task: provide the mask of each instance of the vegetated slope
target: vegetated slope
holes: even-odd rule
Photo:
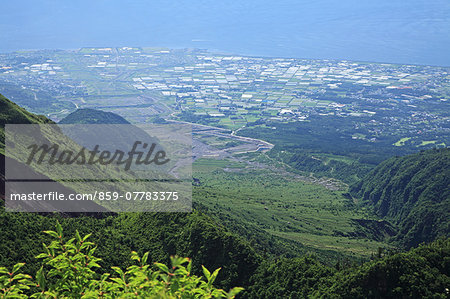
[[[6,124],[16,124],[37,123],[51,123],[53,122],[44,116],[32,114],[16,104],[6,98],[0,94],[0,124],[2,128]]]
[[[126,192],[132,189],[136,191],[149,188],[140,182],[135,182],[131,187],[127,180],[131,180],[136,178],[130,173],[122,173],[120,177],[124,180],[115,182],[107,181],[99,181],[91,180],[89,184],[82,180],[66,180],[60,183],[68,188],[60,188],[58,191],[62,191],[66,190],[66,194],[77,193],[92,193],[100,190],[119,191]],[[123,146],[129,150],[130,146],[137,140],[148,141],[150,144],[156,140],[139,128],[131,131],[132,125],[125,125],[127,128],[120,130],[115,130],[110,126],[124,126],[121,124],[105,126],[99,126],[98,130],[93,130],[89,128],[80,131],[80,140],[89,133],[92,136],[86,140],[97,140],[98,136],[103,137],[113,134],[122,137],[120,145],[115,142],[111,145],[115,150],[119,146]],[[0,140],[2,144],[0,153],[4,153],[4,131],[3,129],[5,124],[33,124],[54,123],[43,116],[36,116],[26,111],[10,101],[2,97],[0,101],[2,110],[0,126],[2,135]],[[48,179],[57,180],[62,178],[66,178],[68,168],[61,165],[53,165],[51,171],[47,170],[47,165],[40,163],[33,164],[33,170],[25,165],[19,163],[17,167],[11,167],[10,169],[17,172],[18,177],[24,177],[24,173],[36,174],[28,177],[39,178],[44,181]],[[52,124],[52,128],[44,128],[42,132],[49,132],[44,135],[38,134],[28,136],[31,143],[34,140],[45,138],[49,143],[59,143],[61,149],[80,152],[82,144],[59,133],[59,130],[55,128],[56,124]],[[106,173],[111,174],[112,178],[118,171],[111,165],[85,165],[83,169],[75,167],[70,168],[72,178],[98,178],[99,174]],[[118,202],[112,201],[97,201],[97,206],[104,206],[97,209],[92,209],[93,206],[87,201],[78,201],[71,204],[56,201],[52,201],[52,211],[62,211],[61,207],[67,206],[65,211],[105,211],[104,208],[110,203],[115,204]],[[15,143],[14,150],[9,152],[9,157],[19,162],[25,163],[27,150],[24,142]],[[17,202],[17,208],[23,208],[29,210],[44,210],[37,207],[45,206],[42,201]],[[48,193],[43,190],[49,186],[41,183],[39,187],[42,193]],[[108,206],[106,210],[113,211],[114,207]],[[79,128],[75,127],[72,131],[76,134]],[[19,184],[14,183],[16,191]],[[130,141],[126,138],[132,138]],[[71,192],[72,189],[77,192]]]
[[[261,259],[245,241],[228,232],[227,229],[214,222],[207,216],[195,211],[191,213],[127,213],[103,216],[98,212],[98,217],[90,216],[69,217],[72,215],[55,214],[46,216],[33,213],[7,213],[1,206],[0,211],[0,265],[10,267],[19,262],[26,262],[26,271],[33,274],[39,269],[34,257],[42,251],[41,244],[50,240],[41,233],[55,226],[56,220],[60,221],[67,235],[73,235],[76,228],[83,234],[93,233],[91,239],[98,247],[96,254],[103,260],[102,264],[108,272],[110,267],[118,265],[125,266],[131,265],[130,252],[134,250],[142,254],[149,251],[149,261],[167,263],[171,255],[189,256],[193,259],[193,273],[201,274],[201,265],[211,268],[222,268],[216,284],[222,287],[235,286],[248,286],[248,281]]]
[[[30,113],[21,107],[5,98],[4,96],[0,94],[0,179],[3,183],[5,173],[5,162],[9,159],[9,167],[13,167],[22,172],[26,172],[32,177],[31,173],[36,174],[31,168],[12,159],[4,157],[4,128],[5,124],[36,124],[51,123],[53,122],[44,116],[40,116]],[[70,206],[74,203],[50,202],[27,202],[26,204],[29,209],[37,209],[37,207],[42,206],[49,210],[60,211],[64,209],[70,209]],[[60,184],[55,183],[54,187],[56,192],[65,193],[71,192],[71,190]],[[0,198],[4,199],[5,188],[4,184],[2,183],[0,187]],[[87,208],[92,210],[96,204],[94,203],[88,203]],[[12,182],[12,189],[14,192],[17,182]],[[43,179],[49,179],[49,178],[40,174],[38,175]],[[22,187],[20,191],[25,191]]]
[[[430,244],[424,245],[405,253],[399,253],[383,257],[354,268],[348,269],[338,272],[333,276],[323,281],[314,295],[318,294],[326,298],[336,297],[347,298],[448,298],[449,294],[450,274],[450,239],[440,239]]]
[[[417,245],[422,242],[429,242],[440,236],[449,236],[450,232],[450,148],[434,149],[410,155],[392,158],[382,163],[371,172],[360,182],[350,188],[353,195],[362,199],[373,207],[377,214],[397,224],[399,228],[398,233],[394,239],[407,248]]]
[[[248,298],[395,298],[448,298],[449,294],[448,286],[450,282],[450,239],[441,239],[428,245],[424,245],[405,253],[399,253],[383,256],[360,266],[346,267],[341,262],[334,267],[327,267],[320,264],[312,257],[308,257],[296,259],[281,259],[272,263],[263,264],[251,279],[253,284],[247,291]]]
[[[0,293],[1,298],[33,298],[37,297],[70,298],[175,298],[235,298],[235,295],[242,291],[242,287],[234,288],[228,292],[215,288],[213,284],[219,272],[220,267],[212,273],[203,267],[204,278],[192,274],[192,259],[175,256],[171,256],[171,265],[148,262],[149,251],[141,256],[135,251],[131,251],[131,260],[135,260],[135,264],[124,269],[120,267],[112,267],[113,273],[103,273],[105,269],[101,266],[101,259],[94,255],[97,245],[89,240],[90,234],[82,237],[77,230],[73,239],[65,238],[62,226],[58,222],[55,231],[43,231],[54,239],[50,245],[43,244],[43,252],[35,258],[40,261],[41,266],[35,277],[24,273],[20,269],[25,263],[17,263],[9,270],[3,266],[0,275],[2,286]]]
[[[314,247],[305,247],[301,242],[273,235],[260,228],[253,225],[247,225],[247,222],[241,220],[240,216],[244,211],[239,204],[240,199],[247,203],[249,198],[243,196],[237,200],[235,194],[228,189],[238,188],[239,184],[234,185],[230,185],[230,181],[222,177],[216,181],[217,186],[206,187],[202,184],[201,186],[195,186],[193,192],[193,202],[195,209],[214,219],[217,223],[221,223],[230,231],[246,239],[257,252],[271,256],[298,256],[310,251],[320,251],[319,255],[322,261],[334,260],[345,253],[335,251],[318,249]],[[74,112],[66,118],[62,120],[59,124],[88,124],[90,120],[94,120],[96,125],[102,124],[106,124],[104,133],[101,126],[96,126],[95,131],[91,134],[108,135],[115,125],[106,125],[113,121],[123,119],[122,123],[128,121],[113,113],[90,109],[81,109]],[[131,125],[127,126],[126,130],[120,129],[120,124],[117,130],[113,131],[115,135],[126,132],[126,136],[119,138],[121,144],[115,144],[115,146],[123,147],[128,152],[129,146],[136,140],[148,140],[150,137],[137,126]],[[259,210],[264,208],[261,204],[257,204],[249,210],[252,210],[252,214],[248,214],[245,210],[245,218],[259,219],[259,216],[266,217],[269,212],[264,210],[264,214]],[[239,213],[234,210],[230,211],[228,207],[216,204],[214,208],[210,206],[212,198],[218,200],[222,203],[235,202],[231,205],[239,205]],[[263,182],[261,176],[257,178],[250,175],[240,179],[240,185],[244,180],[261,183]],[[247,190],[253,197],[258,197],[261,193],[268,193],[260,188],[254,188]],[[301,223],[301,219],[289,219],[289,221]],[[292,228],[290,224],[288,229],[293,229],[297,225],[294,223]],[[213,168],[207,170],[207,173],[213,172]],[[288,206],[287,198],[283,198],[283,199]],[[199,173],[194,172],[198,178]],[[277,222],[285,223],[282,220]],[[283,182],[283,177],[279,179]],[[96,140],[94,137],[89,139]],[[243,185],[239,188],[245,188]],[[197,182],[201,182],[196,178]]]
[[[246,239],[258,253],[272,256],[300,256],[309,251],[317,252],[322,261],[333,261],[345,254],[350,257],[362,259],[359,255],[355,257],[355,253],[344,250],[343,251],[304,246],[300,241],[275,235],[266,231],[260,226],[254,225],[255,221],[267,229],[273,221],[280,226],[283,232],[294,234],[301,227],[298,225],[305,225],[303,217],[298,219],[288,218],[285,222],[282,218],[274,220],[269,217],[276,218],[273,214],[275,209],[284,211],[288,210],[287,206],[291,206],[291,195],[287,199],[285,195],[294,190],[285,191],[287,193],[267,192],[269,186],[261,187],[262,182],[267,183],[271,181],[262,174],[242,175],[230,173],[239,177],[238,181],[228,179],[218,174],[219,169],[210,168],[206,169],[206,179],[199,173],[194,165],[194,171],[197,183],[193,190],[193,202],[195,208],[212,218],[218,223],[222,223],[228,230]],[[99,110],[89,109],[88,113],[83,113],[84,109],[74,112],[60,123],[69,124],[85,124],[86,120],[94,119],[97,125],[109,122],[117,117]],[[114,131],[115,135],[126,132],[126,136],[119,138],[123,147],[127,152],[135,140],[149,140],[150,136],[144,137],[145,131],[140,131],[139,127],[132,125],[127,126],[126,131],[118,128]],[[269,200],[267,210],[264,210],[264,206],[259,203],[255,203],[244,209],[242,204],[251,202],[249,197]],[[367,249],[366,256],[370,255],[370,251],[376,251],[378,245],[374,245],[370,242],[361,241],[358,247],[363,246],[364,250],[369,243],[371,250]],[[275,201],[270,200],[269,193],[278,197],[286,204],[281,208],[275,207]],[[101,126],[96,126],[94,134],[112,134],[106,131],[114,129],[114,125],[108,125],[103,133]],[[316,232],[321,235],[325,235],[321,227]],[[239,208],[230,210],[226,203]],[[258,221],[262,218],[267,219],[269,223]],[[280,176],[278,180],[283,184],[284,179]],[[243,196],[236,198],[235,191]],[[219,204],[212,204],[212,201],[219,201]],[[213,181],[212,185],[203,183]],[[76,114],[80,111],[76,117],[69,117]],[[245,188],[247,195],[242,192]],[[310,227],[306,227],[301,229],[306,230]],[[276,186],[277,190],[283,188]],[[260,196],[265,193],[267,197]],[[344,219],[340,224],[349,219]],[[322,218],[328,218],[322,214]]]
[[[120,116],[116,114],[111,112],[107,112],[95,109],[83,108],[84,109],[79,109],[66,116],[66,117],[59,122],[61,124],[131,124],[127,120]]]
[[[4,153],[4,124],[20,124],[43,123],[51,123],[53,122],[44,116],[41,116],[30,113],[21,107],[7,99],[4,96],[0,94],[0,153]]]
[[[168,262],[170,255],[188,256],[193,258],[193,267],[194,273],[201,273],[201,264],[213,269],[222,267],[222,271],[217,279],[217,285],[224,287],[248,284],[248,280],[259,262],[260,258],[245,240],[228,232],[228,230],[205,215],[195,211],[191,213],[127,213],[116,215],[109,213],[94,213],[90,215],[84,215],[69,213],[62,214],[10,213],[4,211],[4,203],[0,203],[0,265],[10,267],[18,262],[26,262],[27,272],[35,273],[38,269],[34,258],[40,251],[39,245],[48,240],[41,232],[53,227],[58,219],[66,231],[72,235],[77,228],[82,234],[93,233],[93,239],[99,246],[98,255],[103,259],[106,270],[115,265],[130,265],[130,253],[133,249],[141,254],[150,250],[149,261],[154,262]],[[5,123],[52,123],[48,118],[31,114],[0,95],[0,127],[2,135]],[[1,192],[0,197],[4,199],[4,167],[2,167],[0,175]],[[1,149],[4,153],[4,143],[2,138]],[[0,153],[2,159],[4,155]]]
[[[381,247],[387,246],[384,234],[391,235],[386,221],[381,222],[373,219],[374,214],[362,210],[342,191],[330,190],[321,185],[308,183],[289,176],[279,175],[266,170],[247,170],[244,165],[236,164],[228,160],[197,159],[193,165],[195,184],[193,191],[194,202],[200,210],[223,223],[227,228],[250,241],[255,249],[272,257],[299,257],[309,252],[315,252],[321,261],[332,264],[338,259],[366,260]]]
[[[353,298],[388,297],[426,297],[445,298],[448,294],[445,289],[449,284],[450,240],[442,240],[407,253],[402,253],[375,260],[358,267],[348,267],[343,270],[322,265],[313,257],[295,259],[265,260],[250,247],[246,241],[229,232],[226,228],[197,211],[190,213],[127,213],[116,215],[98,213],[98,217],[88,216],[67,217],[72,215],[55,214],[46,216],[33,213],[7,213],[0,206],[0,265],[10,267],[18,262],[27,262],[25,272],[35,273],[39,267],[34,258],[40,252],[39,245],[50,240],[40,232],[53,228],[59,219],[67,235],[73,235],[77,228],[82,235],[92,233],[91,239],[98,247],[96,254],[103,259],[102,265],[109,271],[110,266],[130,266],[130,250],[136,250],[141,256],[145,251],[150,251],[149,262],[168,262],[170,255],[191,256],[194,264],[193,273],[201,273],[201,264],[211,269],[223,267],[216,282],[218,286],[226,289],[232,286],[244,286],[247,290],[241,297],[260,298],[296,298],[304,296]],[[3,98],[0,98],[0,103],[18,115],[18,119],[12,119],[3,112],[2,117],[16,123],[22,120],[27,123],[41,120],[46,123],[50,120],[30,114]]]
[[[244,128],[239,131],[239,135],[265,140],[276,145],[268,154],[270,157],[290,165],[294,170],[306,173],[312,173],[316,176],[334,177],[349,184],[357,182],[369,171],[386,159],[395,155],[401,155],[415,152],[415,148],[391,146],[398,140],[398,136],[377,136],[377,141],[373,142],[367,139],[353,139],[354,134],[369,134],[364,128],[355,129],[355,123],[361,122],[363,118],[350,116],[344,117],[330,115],[326,117],[311,115],[307,121],[295,122],[266,121],[264,125],[259,122],[250,123]],[[365,121],[369,122],[371,118],[367,117]]]
[[[87,147],[92,146],[92,141],[101,140],[103,148],[107,148],[114,151],[117,150],[128,152],[136,141],[151,144],[155,142],[156,146],[155,150],[162,150],[162,148],[158,138],[151,136],[144,130],[140,127],[131,124],[124,118],[114,113],[93,109],[78,109],[59,122],[58,124],[66,125],[70,124],[83,125],[96,125],[95,128],[89,128],[78,135],[76,132],[72,138],[81,145]],[[108,140],[108,143],[105,143],[105,136],[109,136],[113,137]],[[81,129],[77,125],[76,130]]]

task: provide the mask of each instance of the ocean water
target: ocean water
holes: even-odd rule
[[[450,0],[311,0],[246,0],[242,1],[192,0],[173,1],[161,0],[122,1],[112,0],[83,0],[71,1],[49,0],[1,0],[2,15],[0,19],[0,52],[9,52],[22,49],[70,49],[93,46],[160,46],[177,48],[192,47],[237,54],[262,56],[353,60],[450,66]]]

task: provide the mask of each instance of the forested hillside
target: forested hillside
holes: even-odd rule
[[[152,262],[161,262],[168,263],[170,255],[177,254],[181,256],[193,256],[193,273],[201,273],[201,264],[211,269],[222,267],[222,271],[216,282],[219,286],[238,285],[246,284],[252,272],[259,262],[259,258],[247,242],[235,235],[230,234],[227,229],[221,226],[205,215],[195,212],[189,214],[183,213],[134,213],[115,214],[107,213],[74,214],[68,213],[61,214],[7,213],[4,209],[4,163],[0,163],[2,167],[0,177],[2,186],[0,196],[2,200],[0,214],[0,265],[9,267],[18,262],[26,262],[25,270],[29,270],[33,273],[38,270],[33,258],[40,250],[40,244],[48,239],[39,232],[53,228],[58,219],[66,231],[72,235],[76,229],[84,234],[93,233],[93,238],[103,249],[98,251],[98,255],[105,261],[104,265],[107,269],[115,265],[130,265],[129,254],[131,250],[135,250],[142,254],[146,251],[150,251],[150,258]],[[0,129],[2,134],[0,159],[4,160],[4,125],[10,123],[47,123],[52,122],[45,117],[32,114],[0,95]]]
[[[354,128],[355,122],[361,120],[356,117],[348,117],[328,116],[324,118],[312,115],[307,121],[283,123],[274,121],[263,126],[257,122],[247,126],[239,131],[239,135],[265,140],[276,145],[268,154],[272,158],[282,161],[294,169],[303,173],[313,173],[317,176],[333,177],[350,184],[358,181],[369,171],[382,161],[394,155],[403,155],[416,151],[410,147],[397,147],[391,145],[397,141],[397,136],[383,136],[377,137],[377,142],[372,142],[366,139],[353,138],[354,134],[363,132]],[[371,118],[367,118],[364,122],[369,122]]]
[[[389,254],[375,259],[360,266],[347,267],[341,263],[337,263],[335,267],[327,267],[318,263],[312,256],[298,259],[282,259],[259,268],[252,279],[252,285],[246,293],[250,298],[356,298],[448,298],[449,294],[450,274],[450,241],[442,239],[428,245],[424,245],[405,253]]]
[[[114,113],[106,112],[99,110],[85,108],[83,109],[79,109],[73,112],[60,121],[59,123],[64,124],[77,124],[75,123],[82,124],[130,124],[129,122],[120,116]]]
[[[44,243],[40,254],[36,256],[35,263],[41,265],[34,278],[22,272],[23,263],[17,263],[12,267],[0,267],[0,297],[5,298],[24,298],[33,293],[33,297],[78,298],[232,298],[244,288],[238,287],[228,292],[216,289],[213,284],[220,268],[212,273],[202,266],[204,278],[192,274],[192,259],[170,256],[171,268],[161,263],[149,264],[149,250],[142,255],[131,250],[131,265],[120,264],[120,267],[111,267],[112,273],[102,266],[104,261],[95,254],[104,247],[98,248],[96,243],[90,241],[91,234],[81,237],[78,231],[74,232],[75,237],[67,241],[66,232],[60,224],[56,222],[56,231],[43,231],[52,239],[51,243]],[[246,292],[241,293],[243,298],[448,298],[450,240],[441,239],[428,245],[422,245],[418,248],[406,253],[391,253],[385,256],[380,255],[372,261],[359,266],[349,267],[338,262],[335,267],[324,266],[311,256],[294,259],[282,259],[275,261],[264,261],[255,271]]]
[[[53,122],[44,116],[40,116],[30,113],[21,107],[7,99],[2,95],[0,93],[0,153],[4,153],[4,124],[19,124],[42,123],[50,123]]]
[[[429,150],[406,156],[392,158],[382,163],[371,172],[360,182],[351,187],[351,193],[355,196],[361,198],[373,208],[379,216],[384,217],[398,225],[399,229],[395,240],[409,248],[417,245],[422,242],[429,242],[440,236],[449,236],[450,232],[450,148]]]

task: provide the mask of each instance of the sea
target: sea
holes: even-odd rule
[[[29,49],[75,49],[83,47],[108,47],[133,46],[207,49],[212,52],[257,56],[323,59],[338,59],[359,61],[450,66],[450,0],[239,0],[138,0],[84,0],[70,1],[48,0],[1,0],[2,13],[0,19],[0,53]]]

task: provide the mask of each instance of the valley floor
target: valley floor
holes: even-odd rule
[[[315,181],[307,181],[302,177],[288,176],[262,168],[256,169],[244,164],[227,160],[199,159],[194,164],[194,203],[205,209],[208,214],[222,222],[233,231],[242,234],[263,251],[282,253],[295,256],[308,252],[316,252],[327,257],[359,259],[366,259],[377,252],[379,247],[389,247],[384,240],[386,236],[361,223],[378,223],[378,219],[365,208],[357,205],[346,194],[346,188],[329,188]],[[256,240],[263,237],[269,240]],[[364,218],[367,222],[357,221]]]

